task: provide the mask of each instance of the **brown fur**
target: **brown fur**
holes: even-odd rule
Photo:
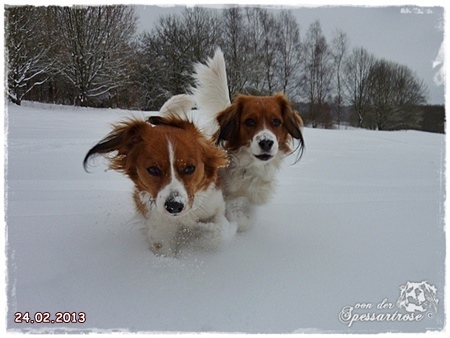
[[[158,192],[170,182],[171,176],[169,149],[168,143],[171,142],[174,153],[176,175],[185,186],[190,199],[199,191],[205,189],[213,182],[217,182],[217,176],[218,168],[228,164],[227,156],[225,152],[217,147],[202,135],[192,122],[173,116],[169,117],[158,117],[150,120],[154,125],[137,118],[129,119],[113,126],[113,131],[89,151],[85,158],[84,163],[85,168],[90,157],[99,154],[104,155],[109,161],[110,168],[125,174],[133,181],[136,187],[136,191],[133,197],[138,211],[144,214],[147,210],[140,200],[138,192],[149,192],[154,200]],[[157,167],[162,174],[155,176],[148,172],[148,167]],[[195,171],[190,175],[183,172],[187,166],[195,166]]]
[[[292,107],[290,103],[283,94],[277,94],[273,96],[266,96],[260,97],[256,96],[238,95],[233,104],[218,114],[217,121],[220,127],[219,131],[215,136],[218,144],[222,143],[225,149],[232,151],[236,151],[243,146],[248,146],[253,136],[264,128],[269,128],[276,135],[280,146],[280,150],[287,153],[291,150],[289,145],[293,138],[300,140],[300,145],[303,149],[303,139],[301,129],[303,122],[301,118]],[[255,125],[251,126],[245,125],[248,119],[255,121]],[[277,120],[281,121],[280,126],[273,122]]]

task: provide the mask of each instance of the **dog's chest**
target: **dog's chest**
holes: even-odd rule
[[[232,168],[225,168],[219,172],[222,179],[225,200],[228,200],[243,196],[247,197],[251,203],[258,205],[265,204],[270,198],[275,190],[276,182],[275,178],[277,170],[277,167],[273,165],[267,165],[263,166],[251,166],[243,167],[239,166]]]

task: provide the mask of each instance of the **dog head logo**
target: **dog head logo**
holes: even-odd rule
[[[400,296],[397,302],[397,307],[405,310],[410,313],[421,312],[425,312],[428,310],[433,310],[435,314],[437,311],[438,300],[437,297],[437,290],[435,286],[429,284],[425,281],[421,282],[408,282],[400,287]]]

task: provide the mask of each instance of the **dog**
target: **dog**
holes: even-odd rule
[[[126,175],[134,182],[133,198],[139,215],[147,226],[150,249],[157,255],[173,257],[177,255],[180,249],[184,244],[197,241],[205,248],[216,247],[225,240],[231,238],[236,231],[236,225],[231,225],[225,217],[225,205],[219,184],[218,169],[228,164],[227,154],[204,136],[193,123],[178,116],[169,114],[168,116],[152,116],[147,119],[131,118],[114,125],[113,130],[87,153],[83,162],[86,172],[89,159],[96,155],[104,155],[109,161],[110,168]],[[178,109],[176,105],[171,110]]]
[[[212,136],[217,144],[228,152],[231,164],[219,170],[219,176],[222,182],[222,188],[226,204],[226,216],[230,222],[237,222],[239,231],[246,231],[250,226],[255,207],[266,204],[274,194],[276,183],[276,175],[284,157],[292,153],[293,139],[298,140],[298,161],[302,155],[305,146],[302,132],[303,122],[285,95],[262,96],[238,95],[232,104],[229,97],[224,56],[220,49],[216,49],[213,59],[209,58],[205,64],[199,63],[195,64],[193,77],[195,82],[188,95],[179,95],[170,99],[179,103],[185,101],[184,106],[189,106],[193,101],[202,114],[206,114],[211,120],[204,128],[204,133]]]

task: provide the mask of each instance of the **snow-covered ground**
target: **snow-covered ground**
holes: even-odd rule
[[[444,262],[445,256],[444,211],[445,180],[444,173],[445,135],[414,131],[384,132],[361,130],[304,130],[306,150],[301,161],[293,166],[294,157],[287,158],[280,173],[277,194],[269,204],[259,209],[253,230],[237,235],[226,247],[210,252],[187,250],[177,259],[156,257],[149,251],[145,237],[133,219],[134,206],[131,197],[132,184],[127,178],[107,169],[102,159],[88,174],[83,170],[82,161],[87,151],[110,131],[110,124],[131,113],[127,111],[88,109],[26,103],[22,107],[8,105],[6,204],[8,274],[7,295],[8,306],[7,329],[16,331],[63,332],[121,331],[138,332],[233,332],[256,333],[331,332],[351,333],[441,330],[444,325]],[[427,308],[423,313],[415,312],[412,322],[406,310],[396,306],[402,284],[424,281],[437,289],[437,311],[427,307],[418,293],[408,300]],[[54,320],[57,312],[85,312],[85,323],[51,324],[14,323],[16,312],[28,312],[33,320],[35,312],[49,312]],[[378,305],[384,301],[385,309]]]

